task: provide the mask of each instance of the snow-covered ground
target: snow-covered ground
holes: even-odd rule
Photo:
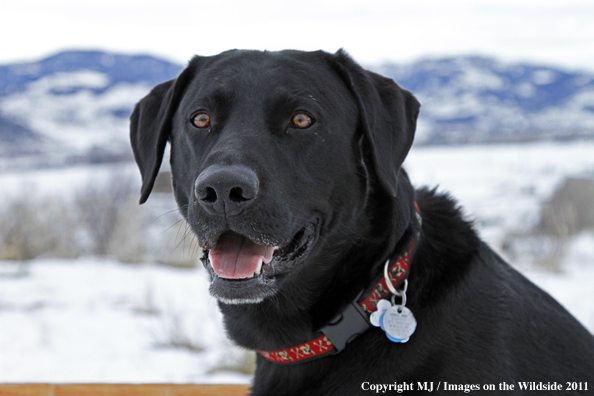
[[[242,352],[235,350],[225,338],[222,328],[220,314],[215,302],[207,293],[208,284],[205,271],[200,269],[175,269],[151,265],[124,265],[111,261],[88,259],[68,261],[40,260],[23,265],[13,262],[3,262],[0,266],[0,382],[122,382],[217,383],[248,382],[249,376],[226,372],[210,372],[221,366],[231,365],[233,359],[240,360]]]
[[[0,262],[0,382],[162,382],[185,383],[248,382],[251,377],[227,369],[235,362],[251,358],[226,340],[215,301],[208,295],[206,273],[202,268],[178,269],[151,264],[129,265],[101,259],[85,258],[74,260],[37,259],[26,263]],[[405,165],[415,185],[440,185],[439,190],[451,192],[465,208],[468,216],[474,219],[482,236],[498,250],[506,233],[528,229],[536,223],[542,201],[548,198],[563,179],[569,176],[594,177],[594,142],[546,143],[504,146],[414,147]],[[520,267],[528,277],[551,294],[594,333],[594,234],[585,232],[572,239],[560,273],[546,273],[523,263]],[[26,189],[40,195],[65,195],[92,177],[105,177],[114,166],[106,166],[0,174],[0,201]],[[119,172],[137,173],[134,164],[115,166]]]
[[[503,235],[510,231],[524,231],[534,226],[538,219],[542,202],[550,198],[555,189],[568,177],[581,177],[594,179],[594,142],[584,142],[519,144],[515,145],[492,145],[445,147],[413,147],[405,163],[405,167],[414,185],[439,186],[438,191],[445,191],[451,193],[465,209],[466,213],[475,220],[482,237],[496,249],[501,246]]]

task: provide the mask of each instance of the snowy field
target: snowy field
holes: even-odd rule
[[[206,272],[200,268],[180,269],[149,263],[137,265],[123,264],[108,259],[86,258],[71,260],[59,260],[44,258],[23,263],[0,261],[0,382],[95,382],[248,383],[251,376],[238,372],[238,362],[253,359],[252,355],[233,346],[225,337],[216,303],[208,294]],[[414,185],[439,186],[439,191],[449,191],[464,207],[468,217],[474,219],[482,236],[498,251],[506,234],[529,229],[536,223],[542,203],[566,177],[594,177],[594,142],[544,143],[506,146],[414,147],[405,165]],[[559,274],[544,272],[529,263],[514,263],[532,280],[551,294],[577,317],[590,331],[594,330],[594,233],[581,233],[573,238]],[[49,195],[68,196],[69,192],[89,179],[106,177],[114,169],[137,177],[135,166],[131,164],[0,174],[0,201],[26,190],[42,196]]]

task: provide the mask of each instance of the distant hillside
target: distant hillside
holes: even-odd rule
[[[132,159],[128,138],[128,118],[134,104],[156,84],[176,77],[183,67],[154,57],[120,55],[94,51],[67,51],[36,62],[0,66],[0,170],[19,167],[58,165],[81,162],[100,162]],[[485,57],[456,57],[443,59],[428,59],[405,65],[389,64],[378,66],[375,70],[394,79],[417,96],[423,104],[416,141],[422,144],[457,144],[473,142],[511,142],[550,139],[594,138],[594,75],[568,71],[542,66],[504,63]]]
[[[563,140],[579,138],[594,138],[594,74],[572,72],[544,66],[500,62],[494,59],[481,57],[456,57],[441,59],[428,59],[405,65],[386,64],[375,69],[380,73],[390,77],[415,94],[422,104],[418,141],[431,144],[481,142],[510,142],[540,140]]]
[[[182,66],[147,55],[134,56],[113,54],[97,51],[65,51],[36,62],[0,66],[0,98],[19,92],[25,91],[29,84],[52,75],[74,73],[82,71],[92,71],[106,75],[109,79],[106,85],[100,89],[95,89],[96,94],[122,83],[133,83],[144,82],[152,85],[175,77],[181,70]],[[54,92],[58,94],[67,92]]]
[[[112,54],[96,51],[70,51],[60,53],[37,62],[0,66],[0,168],[58,165],[81,162],[103,162],[132,158],[128,140],[128,118],[134,104],[156,84],[176,77],[181,70],[182,66],[149,56],[133,56]]]

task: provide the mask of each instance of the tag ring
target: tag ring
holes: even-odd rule
[[[389,276],[388,272],[388,268],[390,260],[388,259],[385,264],[384,269],[384,274],[385,282],[387,286],[391,293],[397,296],[403,297],[405,299],[407,298],[402,296],[407,292],[408,282],[406,278],[404,281],[404,287],[402,290],[402,292],[395,289]]]

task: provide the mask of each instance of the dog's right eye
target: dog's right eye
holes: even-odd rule
[[[314,122],[314,121],[308,114],[304,113],[298,113],[293,116],[291,123],[294,128],[303,129],[309,128]]]
[[[210,124],[210,117],[207,113],[203,112],[201,112],[194,115],[191,121],[192,125],[198,128],[205,128],[209,126]]]

